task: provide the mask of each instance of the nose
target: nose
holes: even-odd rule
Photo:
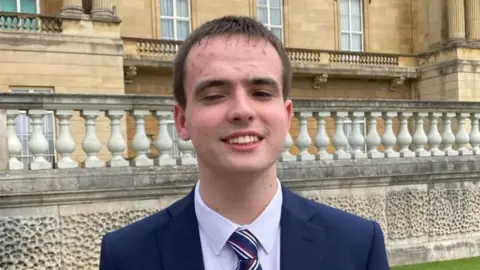
[[[252,101],[245,89],[239,89],[243,87],[238,87],[240,88],[236,90],[232,100],[231,108],[228,114],[228,119],[233,123],[238,123],[238,124],[251,122],[254,118],[255,112],[252,106]]]

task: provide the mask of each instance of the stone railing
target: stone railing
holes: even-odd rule
[[[295,72],[304,73],[323,73],[345,75],[349,75],[352,71],[358,75],[370,76],[374,75],[382,77],[397,77],[414,78],[418,77],[417,70],[418,65],[416,55],[389,54],[381,53],[353,52],[291,48],[287,48],[287,53]],[[127,65],[139,65],[156,66],[160,64],[155,62],[170,63],[174,58],[181,42],[169,40],[141,39],[139,38],[123,37]]]
[[[47,94],[41,95],[8,94],[0,94],[0,109],[6,109],[8,145],[8,170],[34,170],[54,168],[64,169],[78,167],[88,168],[95,167],[187,165],[196,163],[192,142],[173,137],[172,131],[168,132],[168,122],[172,123],[171,115],[173,99],[168,97],[136,96],[106,96]],[[432,156],[472,155],[480,154],[480,134],[479,129],[480,103],[350,100],[294,100],[295,117],[291,132],[286,139],[285,151],[280,158],[280,162],[292,161],[393,158],[410,158]],[[43,126],[47,112],[52,113],[59,126],[54,142],[56,162],[52,163],[45,158],[49,151],[49,147]],[[31,120],[32,130],[27,143],[22,146],[16,131],[16,121],[20,110],[25,110],[27,115]],[[131,138],[131,148],[135,154],[128,162],[124,155],[128,145],[119,127],[128,115],[134,121],[129,130],[135,135]],[[101,128],[109,133],[102,142],[97,135],[96,119],[103,114],[108,120],[107,127]],[[85,132],[81,134],[72,135],[70,118],[75,114],[79,116],[79,120],[75,121],[75,125],[81,125]],[[154,136],[147,137],[145,117],[152,117],[156,120]],[[27,167],[19,158],[23,147],[28,147],[29,153],[33,156]],[[82,136],[81,150],[84,155],[78,160],[72,160],[72,154],[80,146],[74,142],[79,140],[78,136]],[[108,160],[100,160],[98,156],[100,149],[108,149]],[[150,155],[151,147],[160,154],[154,158]],[[180,152],[176,157],[171,153],[174,148]]]
[[[62,19],[57,17],[34,14],[18,13],[14,13],[0,12],[0,31],[19,32],[37,32],[54,33],[58,33],[62,32]]]
[[[347,52],[330,52],[329,54],[330,58],[330,62],[336,63],[353,64],[377,65],[398,66],[399,64],[399,56],[397,55],[382,54],[376,53]]]
[[[370,53],[356,52],[334,51],[319,50],[297,49],[288,48],[287,52],[291,61],[296,62],[325,63],[324,64],[332,63],[347,64],[371,65],[390,66],[399,66],[399,55],[391,54]]]
[[[198,170],[190,142],[178,141],[172,135],[170,118],[173,101],[170,97],[39,94],[0,94],[0,125],[8,121],[8,128],[0,127],[0,159],[9,147],[12,168],[0,172],[0,269],[98,269],[101,237],[105,234],[163,209],[189,192],[198,180]],[[390,265],[397,265],[480,256],[480,182],[480,168],[478,120],[480,111],[480,103],[365,100],[294,100],[295,117],[290,134],[286,141],[285,150],[277,165],[277,175],[281,182],[302,196],[379,222],[384,232]],[[32,119],[33,134],[22,147],[31,147],[32,161],[18,170],[18,141],[15,118],[19,111]],[[49,165],[45,160],[45,133],[40,124],[45,113],[56,119],[59,127],[55,133],[56,159]],[[168,150],[174,145],[182,149],[182,156]],[[99,147],[110,153],[102,157],[97,153]],[[81,156],[68,157],[80,147]],[[157,156],[147,152],[153,149],[160,152]],[[131,148],[135,155],[123,156]],[[2,146],[7,136],[10,147]]]
[[[178,51],[179,47],[182,42],[178,41],[170,40],[159,40],[141,39],[137,39],[136,42],[137,51],[140,53],[153,54],[159,54],[171,56],[175,56]]]

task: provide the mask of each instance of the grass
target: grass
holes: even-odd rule
[[[480,270],[480,257],[473,257],[475,258],[470,258],[457,260],[434,262],[429,263],[412,265],[398,266],[392,267],[391,270]]]

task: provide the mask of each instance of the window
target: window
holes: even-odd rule
[[[32,134],[33,128],[31,124],[31,120],[27,115],[26,111],[20,111],[20,113],[16,119],[16,133],[20,141],[22,146],[22,150],[21,154],[19,158],[24,164],[24,168],[28,168],[28,164],[33,161],[33,155],[30,154],[28,144],[30,138]],[[48,111],[43,120],[43,133],[47,140],[49,145],[48,152],[45,157],[48,161],[53,163],[54,165],[55,159],[54,136],[55,132],[54,127],[55,127],[54,116],[52,111]],[[18,88],[11,89],[12,93],[29,93],[33,94],[40,93],[52,93],[52,90],[48,89],[40,89]]]
[[[348,51],[363,51],[363,21],[362,0],[340,0],[341,27],[341,49]]]
[[[162,39],[177,40],[185,40],[190,33],[190,0],[161,0],[161,35]]]
[[[0,11],[9,12],[29,13],[38,14],[39,12],[39,0],[0,0]]]
[[[283,40],[283,17],[282,4],[282,0],[257,0],[257,19],[262,23],[268,27],[280,40]]]

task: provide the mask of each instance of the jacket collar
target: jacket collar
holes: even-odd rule
[[[316,216],[313,207],[307,200],[294,193],[282,185],[283,198],[282,213],[280,222],[281,230],[281,270],[296,270],[319,269],[321,264],[324,245],[324,230],[310,221]],[[185,270],[204,269],[204,265],[197,219],[195,214],[194,201],[194,188],[188,195],[171,206],[166,210],[171,219],[157,230],[157,238],[162,264],[164,270],[185,269]]]

